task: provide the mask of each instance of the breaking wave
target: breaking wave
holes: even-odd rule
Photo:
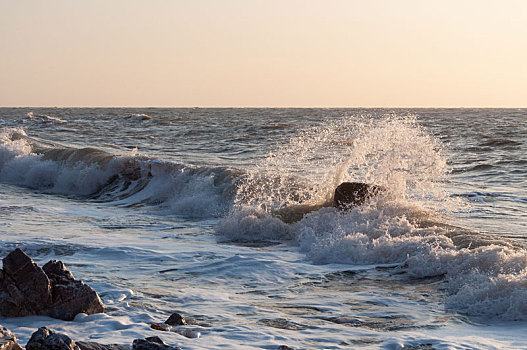
[[[232,200],[232,186],[236,171],[226,168],[217,167],[211,168],[176,164],[138,155],[133,150],[130,154],[117,156],[97,148],[78,148],[50,145],[31,140],[21,128],[5,128],[0,131],[0,182],[24,186],[49,193],[89,197],[91,200],[125,206],[152,205],[157,207],[159,213],[194,216],[198,217],[223,215]]]
[[[380,119],[365,118],[360,120],[350,118],[307,130],[273,153],[247,173],[238,187],[234,203],[229,213],[218,226],[218,232],[225,240],[244,241],[287,241],[298,246],[314,264],[397,264],[398,273],[406,274],[411,279],[441,276],[447,283],[446,308],[469,315],[512,320],[527,319],[527,251],[504,240],[452,225],[450,214],[465,203],[458,197],[451,196],[443,187],[449,172],[442,144],[417,123],[414,117],[400,117],[391,115]],[[379,185],[387,189],[363,205],[347,211],[340,211],[330,206],[334,188],[344,180]]]

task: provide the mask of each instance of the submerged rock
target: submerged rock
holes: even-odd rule
[[[17,338],[11,331],[4,327],[0,325],[0,350],[22,350],[22,347],[16,342]]]
[[[15,317],[33,315],[44,315],[65,320],[71,320],[79,313],[93,314],[103,312],[104,308],[103,304],[97,293],[89,286],[79,280],[75,280],[72,274],[67,270],[62,262],[54,260],[50,261],[41,268],[18,247],[3,259],[3,268],[0,272],[0,315],[7,317]]]
[[[94,342],[89,342],[77,341],[76,343],[80,350],[130,350],[129,346],[120,345],[116,344],[101,344]]]
[[[187,327],[179,327],[182,326],[188,326],[189,322],[186,321],[181,314],[177,313],[173,313],[164,323],[153,323],[149,326],[153,329],[161,331],[168,331],[177,333],[188,338],[199,338],[201,335],[200,329],[191,329]],[[194,324],[191,319],[190,324]]]
[[[181,350],[181,348],[168,345],[162,341],[159,337],[155,336],[154,337],[150,337],[143,339],[134,339],[132,346],[133,350]]]
[[[333,199],[320,204],[296,204],[273,210],[273,215],[277,217],[282,221],[288,224],[294,223],[299,221],[307,214],[325,207],[334,207],[342,210],[346,210],[363,204],[369,199],[385,190],[380,186],[372,185],[356,182],[342,182],[335,190]]]
[[[170,331],[170,326],[166,324],[156,323],[152,323],[150,326],[152,329],[162,331]]]
[[[344,182],[338,186],[335,190],[333,202],[333,206],[340,209],[350,209],[350,208],[362,205],[366,200],[378,194],[382,191],[382,188],[378,186],[365,184],[366,183],[352,182]]]

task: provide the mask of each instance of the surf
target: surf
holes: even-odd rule
[[[380,119],[366,118],[340,120],[302,132],[250,169],[238,188],[235,203],[227,216],[218,226],[218,234],[226,240],[236,242],[264,241],[287,242],[300,250],[314,264],[336,264],[367,265],[396,264],[394,273],[406,275],[410,279],[439,277],[448,284],[445,308],[476,317],[489,317],[507,320],[527,319],[526,299],[527,287],[527,253],[523,247],[508,241],[458,226],[451,214],[467,204],[450,194],[445,188],[450,171],[445,150],[440,141],[418,124],[414,116],[387,115]],[[363,204],[348,210],[339,210],[330,206],[335,186],[346,181],[382,186],[386,190],[370,198]],[[282,213],[291,216],[284,221]],[[295,215],[295,220],[286,220]]]

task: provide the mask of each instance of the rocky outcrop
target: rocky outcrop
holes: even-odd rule
[[[333,202],[333,206],[340,209],[350,209],[350,208],[362,205],[366,200],[379,194],[382,190],[381,186],[369,185],[364,183],[354,182],[344,182],[338,186],[335,190]]]
[[[182,350],[178,347],[173,347],[168,345],[162,341],[159,337],[155,336],[154,337],[150,337],[143,339],[134,339],[132,346],[133,350]]]
[[[50,261],[41,268],[27,255],[22,250],[17,248],[3,259],[3,268],[0,272],[0,314],[6,317],[13,317],[33,315],[44,315],[65,320],[71,320],[79,313],[93,314],[103,312],[104,308],[103,304],[97,293],[89,286],[79,280],[75,280],[72,274],[67,270],[62,262],[54,260]]]
[[[6,328],[0,325],[0,350],[22,350],[22,347],[16,342],[17,338],[13,333]]]

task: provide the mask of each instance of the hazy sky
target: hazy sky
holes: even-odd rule
[[[383,0],[258,1],[244,0],[96,0],[74,1],[0,0],[0,106],[196,106],[243,107],[247,106],[350,107],[527,107],[527,0]]]

